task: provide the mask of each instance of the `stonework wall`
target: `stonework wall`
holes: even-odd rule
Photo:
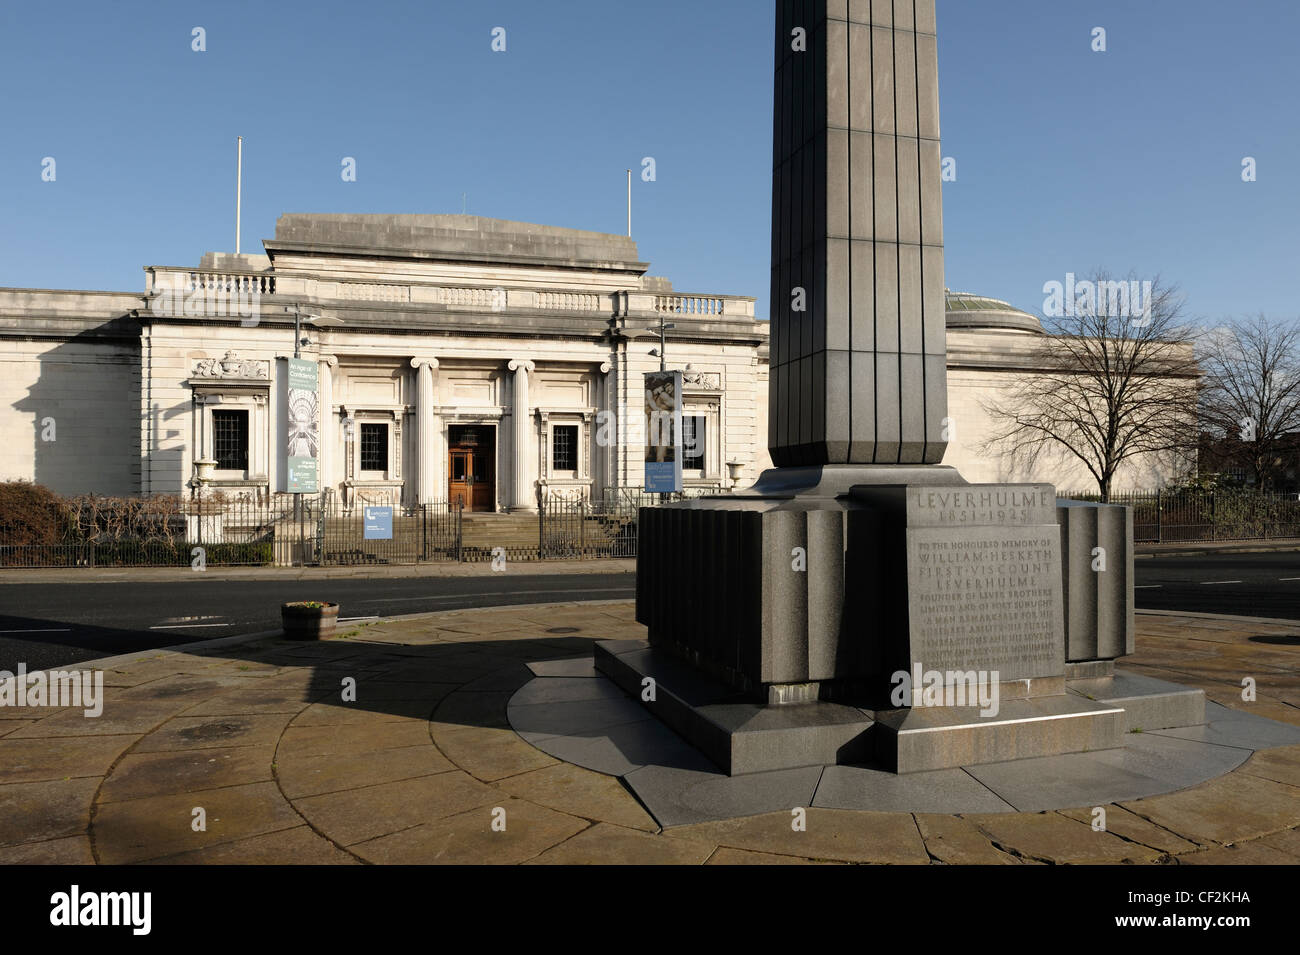
[[[982,446],[995,429],[995,421],[986,408],[1005,401],[1031,357],[1043,338],[1018,332],[965,332],[952,330],[948,332],[949,358],[947,382],[952,435],[943,463],[955,467],[968,482],[1051,483],[1061,492],[1096,492],[1096,481],[1081,461],[1064,448],[1046,448],[1033,466],[1015,463],[1008,454],[985,451]],[[1114,479],[1112,490],[1153,490],[1165,486],[1181,477],[1176,461],[1148,456],[1133,459],[1123,465]]]
[[[5,340],[0,341],[0,480],[29,479],[61,494],[131,495],[138,491],[141,460],[136,418],[139,391],[138,350],[129,344],[69,341],[62,342]]]

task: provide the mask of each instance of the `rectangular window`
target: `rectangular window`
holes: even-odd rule
[[[576,472],[578,468],[578,425],[558,425],[553,428],[552,451],[552,470],[559,471]]]
[[[360,428],[361,445],[360,450],[362,471],[388,471],[389,440],[389,426],[385,423],[361,423]]]
[[[213,451],[217,470],[244,471],[248,468],[248,412],[243,410],[214,410],[212,411]]]
[[[698,416],[684,415],[682,419],[683,425],[683,470],[698,470],[703,472],[705,468],[706,436],[706,416]]]

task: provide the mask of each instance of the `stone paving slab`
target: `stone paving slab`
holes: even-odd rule
[[[591,667],[591,648],[597,640],[644,640],[627,601],[461,611],[381,620],[348,639],[301,644],[266,636],[115,658],[105,668],[104,714],[98,723],[71,709],[3,709],[0,721],[0,864],[524,863],[761,864],[1052,864],[1075,863],[1300,864],[1300,738],[1276,723],[1300,727],[1300,645],[1276,641],[1300,632],[1286,622],[1138,614],[1137,653],[1123,662],[1141,674],[1206,689],[1213,700],[1208,728],[1199,733],[1150,733],[1131,743],[1148,751],[1147,771],[1180,790],[1104,803],[1107,829],[1094,832],[1086,773],[1057,781],[1077,804],[1053,811],[944,812],[930,800],[958,782],[912,780],[915,802],[880,802],[873,782],[852,767],[798,771],[764,800],[747,802],[729,779],[658,723],[615,724],[562,750],[563,736],[530,743],[511,728],[508,709],[515,693],[536,679],[555,681],[522,706],[535,710],[610,702]],[[665,786],[675,792],[667,830],[639,798]],[[1195,753],[1219,758],[1223,774],[1201,782],[1193,774]],[[985,788],[1001,800],[1031,806],[1005,778]],[[1093,773],[1126,769],[1114,753],[1091,753]],[[699,816],[730,801],[737,817],[709,822]],[[1257,702],[1241,700],[1241,676],[1258,680]],[[346,677],[356,679],[357,700],[345,701],[339,691]],[[206,829],[193,828],[195,807],[206,812]]]
[[[956,768],[901,775],[855,766],[826,766],[823,771],[812,805],[824,808],[928,813],[961,812],[976,809],[987,812],[1014,811],[1013,807],[994,791],[964,769]]]

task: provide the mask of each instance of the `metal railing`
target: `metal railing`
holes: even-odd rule
[[[1185,542],[1259,540],[1300,537],[1300,501],[1296,494],[1245,488],[1178,488],[1169,490],[1115,492],[1110,495],[1110,503],[1123,505],[1133,508],[1135,542]],[[1094,492],[1059,492],[1059,498],[1096,502],[1100,497]]]
[[[435,561],[457,561],[461,559],[462,525],[463,506],[446,502],[391,506],[391,537],[366,537],[366,505],[345,506],[332,501],[320,508],[315,520],[315,547],[310,563],[325,566],[406,564]]]
[[[637,556],[638,507],[619,502],[587,501],[567,502],[551,501],[539,510],[539,534],[538,559],[570,559],[631,558]]]
[[[291,562],[291,548],[300,539],[292,494],[266,497],[195,500],[172,495],[147,498],[80,498],[61,502],[57,529],[33,534],[28,526],[0,523],[0,567],[50,567],[219,566],[258,565]]]
[[[199,499],[175,496],[123,499],[80,498],[61,501],[58,531],[36,535],[24,527],[0,525],[0,567],[103,567],[346,566],[517,560],[636,558],[639,509],[722,492],[718,485],[690,487],[676,494],[647,493],[641,488],[605,488],[596,500],[542,497],[536,515],[466,514],[461,503],[403,504],[356,500],[343,503],[330,493],[296,495],[284,493]],[[391,536],[367,535],[367,509],[391,507]]]

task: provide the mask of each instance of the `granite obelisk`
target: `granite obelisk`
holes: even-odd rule
[[[868,759],[899,772],[1112,747],[1122,731],[1124,710],[1067,694],[1063,594],[1066,579],[1054,488],[1041,484],[970,485],[942,461],[948,430],[935,0],[778,0],[775,68],[770,441],[775,466],[746,491],[641,510],[639,520],[637,617],[648,629],[650,648],[599,647],[596,665],[633,693],[650,679],[658,690],[647,706],[731,773]],[[958,675],[999,703],[978,709],[920,688],[933,673]],[[899,676],[918,675],[910,689]]]
[[[947,408],[938,80],[934,0],[791,0],[777,4],[774,128],[770,451],[777,467],[836,464],[937,464],[944,457]]]

